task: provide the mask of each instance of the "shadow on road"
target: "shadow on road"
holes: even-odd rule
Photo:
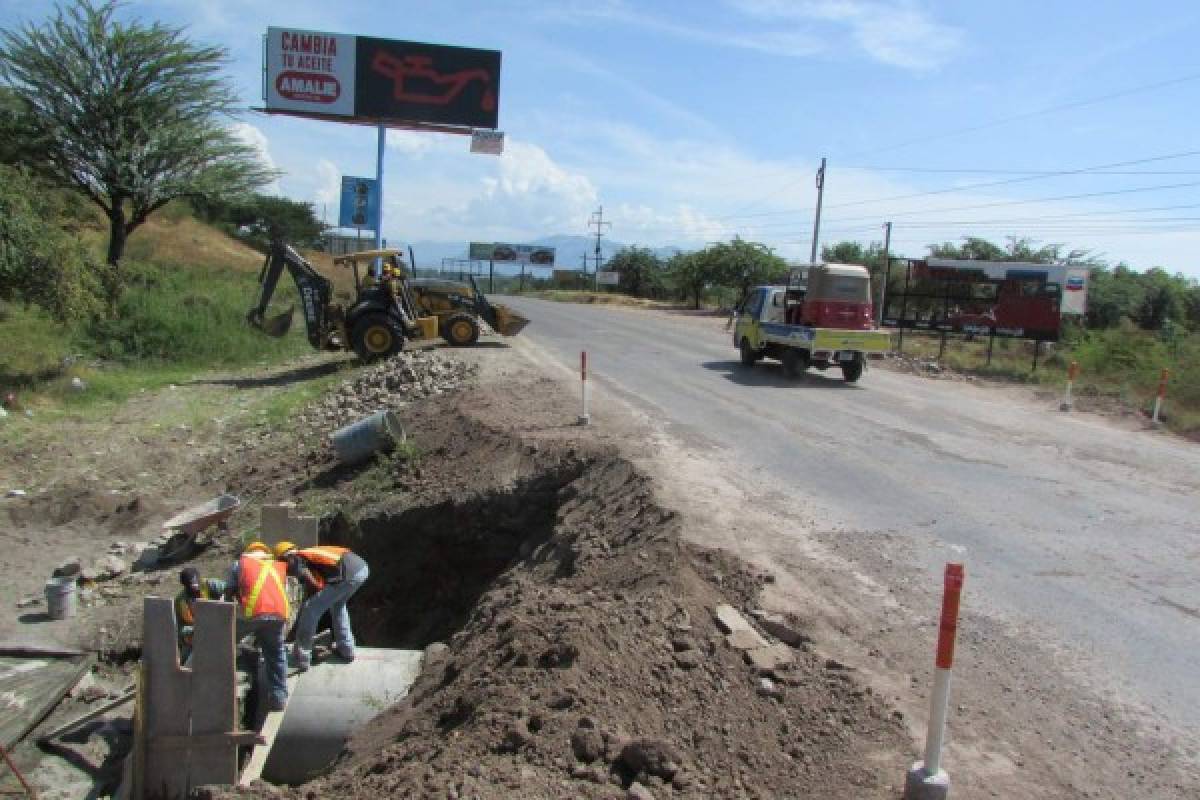
[[[331,361],[313,365],[297,368],[259,377],[220,378],[192,381],[187,385],[218,385],[231,386],[238,389],[248,389],[286,386],[311,380],[335,373],[346,365],[348,361]]]
[[[859,390],[858,385],[844,382],[839,368],[830,368],[823,373],[811,369],[792,380],[783,375],[781,364],[766,362],[750,367],[744,366],[738,360],[704,362],[701,366],[712,371],[722,373],[727,380],[741,385],[780,388],[810,388],[836,390]]]

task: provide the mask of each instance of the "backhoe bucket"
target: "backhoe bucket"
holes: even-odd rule
[[[291,306],[287,311],[275,316],[265,318],[252,311],[246,318],[251,325],[269,336],[280,338],[287,334],[290,329],[293,319],[295,307]]]
[[[493,304],[492,306],[496,317],[494,327],[497,332],[506,336],[513,336],[518,334],[529,324],[530,320],[518,314],[511,309],[503,305]]]

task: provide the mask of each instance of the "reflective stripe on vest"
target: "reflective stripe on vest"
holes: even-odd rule
[[[177,613],[178,621],[185,625],[194,625],[194,619],[191,599],[184,590],[177,599]],[[206,583],[201,583],[201,596],[197,599],[208,600],[212,599]]]
[[[239,596],[242,601],[244,619],[251,619],[261,616],[271,615],[286,619],[290,616],[290,607],[285,585],[286,565],[267,556],[261,558],[254,555],[243,555],[239,562]]]
[[[348,548],[333,546],[317,546],[299,550],[295,553],[308,563],[328,568],[337,566],[345,554],[350,552]],[[319,590],[324,589],[327,583],[325,575],[319,570],[314,569],[309,571]]]

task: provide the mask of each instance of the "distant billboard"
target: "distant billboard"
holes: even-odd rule
[[[1015,262],[996,262],[931,258],[926,260],[893,260],[891,265],[902,264],[903,270],[889,269],[883,323],[887,327],[1055,341],[1059,338],[1062,314],[1085,314],[1089,270],[1076,266]]]
[[[379,216],[379,194],[376,180],[360,177],[342,176],[339,216],[339,227],[376,229]]]
[[[526,244],[474,242],[469,245],[469,258],[475,260],[522,264],[543,267],[554,267],[556,252],[553,247]]]
[[[268,111],[343,117],[375,122],[416,123],[494,129],[498,122],[501,52],[353,35],[270,27],[266,35],[264,100]]]
[[[615,286],[619,285],[620,273],[615,271],[600,271],[596,272],[596,285],[606,285]]]

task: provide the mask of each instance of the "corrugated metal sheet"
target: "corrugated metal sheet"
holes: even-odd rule
[[[0,655],[0,745],[7,749],[21,739],[53,709],[91,666],[91,657],[84,655],[60,657],[38,655],[28,656]]]

